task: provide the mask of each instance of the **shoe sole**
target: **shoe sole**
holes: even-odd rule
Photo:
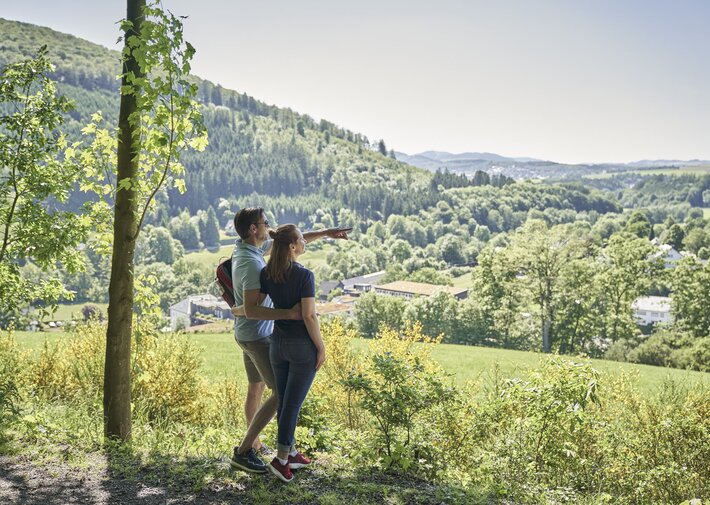
[[[293,476],[291,479],[287,479],[284,475],[275,468],[269,464],[268,463],[267,467],[270,471],[282,481],[287,483],[293,481]]]
[[[304,468],[310,466],[310,464],[296,463],[290,463],[289,467],[293,470]]]
[[[231,468],[240,470],[245,471],[251,473],[266,473],[267,471],[266,467],[265,467],[261,469],[256,469],[245,466],[242,465],[232,460],[230,460],[230,464]]]

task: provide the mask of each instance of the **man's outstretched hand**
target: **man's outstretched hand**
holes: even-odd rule
[[[348,233],[354,229],[351,227],[347,228],[331,228],[324,230],[325,236],[335,239],[341,239],[348,240]]]

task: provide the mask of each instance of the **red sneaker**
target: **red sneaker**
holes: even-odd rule
[[[288,458],[289,467],[292,469],[299,469],[307,466],[311,464],[311,460],[303,455],[299,452],[294,456],[289,455]]]
[[[293,474],[290,467],[288,462],[284,465],[279,462],[278,458],[274,457],[273,459],[267,466],[270,471],[280,479],[285,482],[290,482],[293,478]]]

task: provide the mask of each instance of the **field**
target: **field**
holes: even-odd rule
[[[84,303],[64,304],[58,305],[57,309],[53,314],[43,319],[46,321],[70,321],[74,319],[83,319],[82,310],[85,306],[90,305],[98,307],[101,312],[106,315],[108,304],[106,303],[94,303],[82,302]]]
[[[704,208],[703,210],[704,216],[706,219],[710,219],[710,208]]]
[[[470,289],[472,282],[472,271],[458,277],[453,277],[453,286],[457,288],[465,288]]]
[[[503,378],[519,376],[521,371],[537,366],[544,355],[537,353],[521,351],[459,345],[441,344],[433,351],[433,356],[453,378],[454,382],[461,386],[472,380],[489,381],[496,372]],[[244,371],[241,355],[231,333],[195,333],[190,336],[196,344],[203,348],[203,369],[205,377],[214,381],[227,377],[237,378],[240,382],[244,380]],[[634,377],[640,390],[647,394],[653,393],[667,378],[683,383],[703,383],[710,386],[710,374],[698,372],[601,360],[591,360],[593,365],[602,375],[602,379],[624,373]],[[45,340],[51,342],[68,336],[63,332],[41,333],[16,332],[16,339],[25,348],[38,352]],[[356,339],[353,346],[360,351],[366,349],[367,339]]]
[[[617,175],[623,174],[656,175],[699,175],[710,174],[710,165],[701,165],[697,166],[692,166],[676,169],[666,168],[635,170],[628,170],[594,174],[585,176],[585,178],[592,179],[606,179],[611,178]]]

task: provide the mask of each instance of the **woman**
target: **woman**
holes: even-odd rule
[[[267,465],[268,469],[282,480],[288,483],[293,477],[291,470],[309,465],[311,461],[296,450],[294,434],[301,406],[318,370],[326,358],[326,354],[315,309],[315,283],[313,273],[295,261],[305,251],[305,241],[301,232],[295,225],[288,224],[269,231],[273,241],[269,261],[262,271],[260,281],[262,294],[269,295],[276,309],[293,307],[297,303],[301,304],[302,320],[275,320],[270,351],[270,358],[275,378],[278,400],[277,412],[278,432],[277,456]]]

